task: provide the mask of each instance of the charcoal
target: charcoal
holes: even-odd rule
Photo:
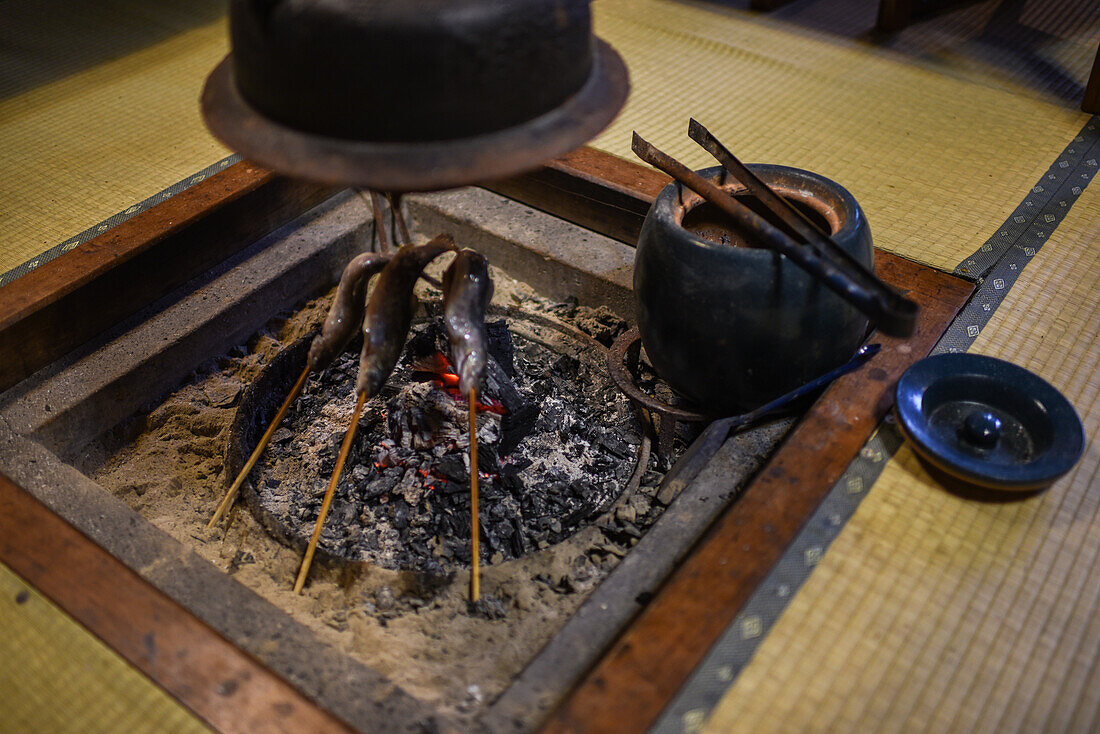
[[[404,473],[399,467],[387,469],[380,475],[374,474],[375,478],[369,482],[364,486],[362,494],[364,498],[370,498],[377,497],[392,491],[400,480]]]
[[[501,402],[508,413],[512,413],[521,410],[531,402],[523,396],[516,387],[512,379],[494,359],[489,359],[487,363],[485,388],[487,393],[496,397]]]
[[[503,331],[496,334],[484,396],[505,406],[504,416],[485,411],[479,419],[478,460],[482,546],[485,559],[510,560],[561,541],[610,507],[631,473],[637,436],[633,415],[623,397],[612,392],[599,364],[556,352],[542,343]],[[440,321],[432,321],[413,328],[406,353],[382,393],[367,403],[321,543],[329,554],[427,574],[446,574],[470,562],[470,506],[466,405],[432,381],[416,382],[411,363],[447,346]],[[263,503],[286,528],[287,537],[308,538],[323,494],[354,400],[349,380],[356,370],[356,354],[346,353],[309,385],[309,396],[286,417],[284,427],[294,435],[265,456],[254,479]],[[629,529],[617,523],[608,538],[627,545],[643,523],[644,511],[636,510]],[[573,589],[575,584],[552,579],[558,589]]]
[[[443,481],[437,485],[437,489],[446,495],[459,494],[465,494],[470,491],[469,486],[457,482]]]
[[[515,533],[508,537],[508,543],[507,548],[510,552],[512,557],[517,558],[527,554],[527,546],[522,535],[518,533]],[[503,546],[500,550],[504,550]]]
[[[432,320],[418,329],[412,331],[407,341],[405,353],[406,357],[405,361],[413,361],[435,353],[447,351],[447,340],[445,328],[441,320]]]
[[[435,463],[434,468],[436,471],[455,482],[461,482],[468,479],[468,472],[461,456],[456,454],[448,454],[441,458]],[[479,465],[481,464],[479,455]]]
[[[499,469],[499,460],[497,456],[497,447],[490,445],[478,446],[478,467],[481,472],[489,474],[495,474]]]
[[[403,530],[408,527],[408,522],[409,506],[404,500],[398,499],[392,504],[393,512],[393,526],[399,530]]]
[[[522,412],[508,414],[501,422],[501,431],[502,435],[499,447],[500,454],[504,456],[510,455],[531,432],[538,416],[538,407],[532,404],[525,407]]]
[[[555,379],[562,380],[572,380],[577,378],[580,368],[580,362],[577,358],[570,355],[559,355],[554,361],[550,369],[551,374]]]
[[[474,615],[482,618],[491,620],[504,618],[506,615],[507,606],[504,601],[495,596],[487,594],[483,594],[478,600],[471,605],[471,611]]]
[[[563,525],[566,527],[577,527],[583,520],[587,518],[590,512],[590,508],[582,505],[563,517]]]
[[[597,431],[595,434],[596,438],[596,442],[610,453],[621,459],[631,459],[634,453],[633,448],[624,440],[610,431]]]
[[[509,378],[514,378],[516,374],[514,360],[514,344],[505,319],[486,323],[486,334],[488,342],[488,350],[492,359],[497,362]]]

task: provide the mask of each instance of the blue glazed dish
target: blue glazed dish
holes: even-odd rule
[[[1076,411],[1059,391],[1032,372],[1005,361],[976,354],[941,354],[917,362],[905,372],[897,384],[895,409],[904,435],[923,459],[949,475],[968,483],[996,490],[1032,491],[1044,488],[1072,469],[1084,450],[1084,429]]]

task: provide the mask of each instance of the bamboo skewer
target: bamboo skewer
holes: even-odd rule
[[[290,406],[302,391],[311,369],[311,365],[307,364],[252,453],[245,465],[241,470],[216,509],[212,517],[208,523],[207,528],[211,528],[216,524],[226,515],[233,505],[241,487],[260,457],[285,416]]]
[[[341,474],[356,432],[360,415],[366,399],[366,392],[359,392],[357,401],[350,424],[345,434],[333,473],[328,484],[319,515],[304,556],[293,590],[295,594],[300,593],[308,575],[324,523],[331,505],[337,483]]]
[[[471,388],[469,396],[469,434],[471,507],[472,560],[470,583],[470,602],[478,601],[480,592],[479,547],[479,502],[478,479],[477,440],[477,415],[476,388]]]

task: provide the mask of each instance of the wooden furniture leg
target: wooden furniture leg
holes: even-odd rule
[[[913,0],[880,0],[878,15],[876,26],[879,30],[889,32],[898,31],[908,26],[912,19],[913,7]]]
[[[1086,87],[1081,106],[1082,110],[1089,113],[1096,114],[1100,113],[1100,44],[1098,48]]]

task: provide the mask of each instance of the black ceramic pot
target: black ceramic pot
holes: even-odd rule
[[[756,407],[845,362],[860,345],[869,323],[863,314],[787,258],[771,250],[752,247],[752,234],[736,231],[724,216],[693,192],[674,182],[662,191],[648,213],[638,243],[634,275],[634,288],[642,343],[655,369],[671,386],[712,414],[734,414]],[[870,268],[873,263],[872,238],[867,220],[853,196],[837,183],[808,171],[778,165],[754,165],[749,167],[772,188],[827,228],[835,242]],[[733,182],[725,183],[724,169],[716,167],[699,172],[735,195],[741,189]],[[742,200],[760,211],[754,199]]]

